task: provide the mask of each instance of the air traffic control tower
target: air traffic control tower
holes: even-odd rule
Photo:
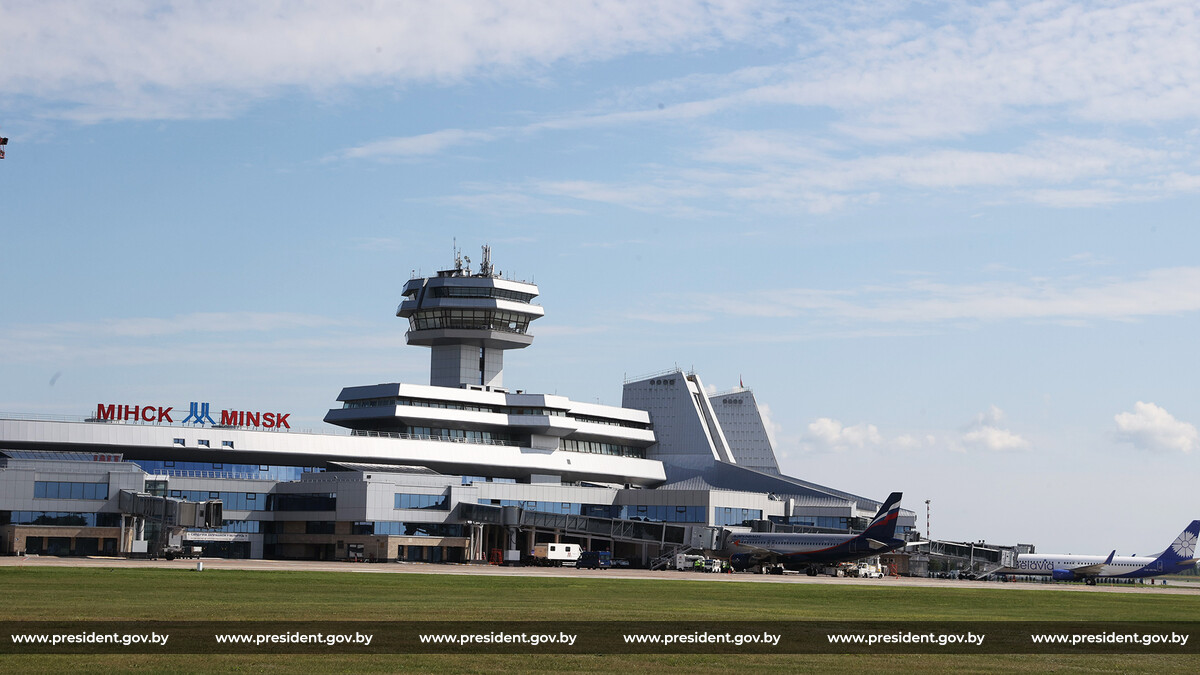
[[[539,293],[536,284],[502,278],[490,263],[490,246],[482,246],[483,256],[478,272],[471,273],[470,260],[456,251],[454,269],[438,271],[436,277],[414,278],[407,282],[403,291],[405,300],[399,305],[396,316],[410,320],[406,339],[408,344],[431,347],[430,385],[456,388],[475,387],[495,389],[503,386],[503,351],[528,347],[534,338],[528,331],[529,323],[545,314],[543,308],[530,303]]]

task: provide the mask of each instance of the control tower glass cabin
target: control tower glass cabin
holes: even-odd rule
[[[490,265],[490,247],[485,246],[483,260],[478,273],[471,273],[468,260],[464,269],[462,257],[457,255],[454,269],[439,271],[436,277],[414,278],[407,282],[403,291],[405,299],[398,307],[397,316],[409,320],[409,329],[405,337],[408,344],[431,347],[430,386],[459,387],[503,388],[503,350],[523,348],[531,344],[534,337],[528,332],[529,323],[545,314],[543,308],[530,302],[539,294],[536,284],[505,279]]]

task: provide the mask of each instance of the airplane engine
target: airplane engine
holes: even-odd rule
[[[753,564],[750,554],[742,553],[730,555],[730,564],[733,569],[738,572],[744,571],[754,565]]]
[[[1051,572],[1052,579],[1059,581],[1075,581],[1077,578],[1073,571],[1065,569],[1053,569]]]

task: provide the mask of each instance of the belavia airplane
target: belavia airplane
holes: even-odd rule
[[[1098,578],[1145,578],[1185,571],[1195,566],[1196,562],[1195,554],[1200,527],[1200,520],[1193,520],[1164,551],[1151,557],[1117,556],[1115,550],[1106,557],[1099,555],[1041,554],[1018,554],[1015,566],[1001,570],[1007,574],[1044,576],[1063,581],[1083,581],[1092,586]]]

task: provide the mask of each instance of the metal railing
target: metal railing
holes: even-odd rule
[[[695,371],[685,371],[681,368],[677,366],[673,368],[632,377],[626,377],[623,382],[626,384],[643,380],[653,378],[682,373],[685,376],[695,376]]]
[[[277,479],[262,478],[260,475],[209,470],[164,469],[155,469],[153,474],[148,474],[147,480],[159,480],[170,477],[183,478],[213,478],[247,480],[259,480],[273,482],[281,482]]]
[[[649,565],[649,570],[656,571],[668,568],[674,564],[677,555],[682,554],[687,554],[700,550],[693,546],[678,546],[663,553],[651,561]]]

